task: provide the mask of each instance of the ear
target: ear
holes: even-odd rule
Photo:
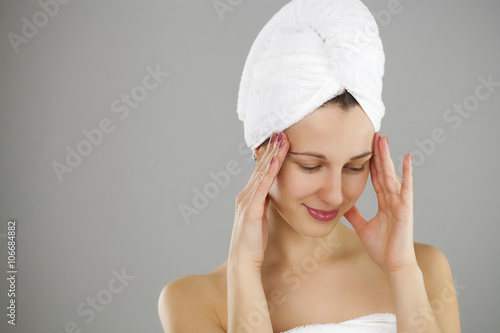
[[[258,163],[261,157],[261,149],[262,145],[257,148],[253,149],[253,153],[256,158],[256,162]]]

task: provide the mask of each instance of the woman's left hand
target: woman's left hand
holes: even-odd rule
[[[367,223],[355,205],[343,215],[349,221],[358,235],[365,249],[372,260],[376,263],[387,273],[398,271],[417,264],[415,255],[413,239],[413,188],[411,155],[407,154],[403,161],[403,169],[402,182],[400,182],[390,155],[387,137],[381,137],[377,131],[374,137],[374,154],[370,163],[370,171],[372,183],[378,199],[378,213]]]

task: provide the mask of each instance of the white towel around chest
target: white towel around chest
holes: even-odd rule
[[[375,313],[338,323],[320,324],[314,324],[296,327],[281,333],[397,333],[396,319],[395,315],[391,313]]]

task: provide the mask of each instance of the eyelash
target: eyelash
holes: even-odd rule
[[[309,173],[312,173],[314,170],[319,168],[321,166],[311,167],[307,167],[299,164],[300,167],[305,171]],[[365,165],[362,166],[364,167],[358,168],[348,168],[351,172],[358,173],[356,172],[361,172],[365,169]]]

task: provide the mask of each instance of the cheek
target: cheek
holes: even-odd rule
[[[269,192],[272,197],[277,200],[283,200],[286,198],[299,198],[310,195],[311,192],[314,192],[315,188],[314,182],[312,182],[310,176],[302,172],[292,165],[284,162],[276,178],[274,183]]]
[[[350,198],[356,199],[360,197],[364,190],[367,182],[368,172],[367,172],[362,175],[353,175],[355,176],[348,175],[344,177],[344,194]]]

